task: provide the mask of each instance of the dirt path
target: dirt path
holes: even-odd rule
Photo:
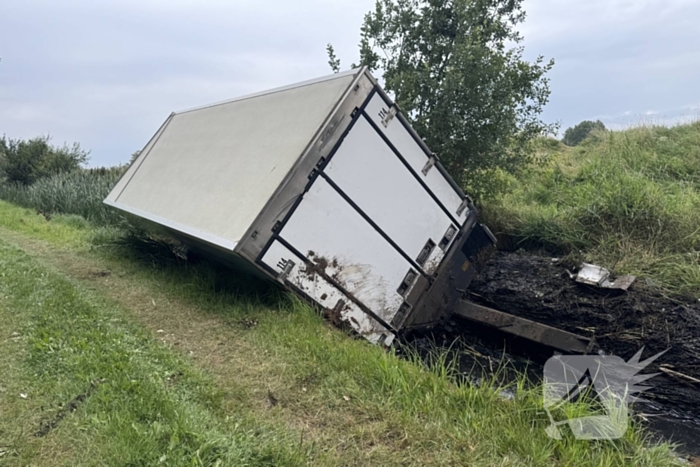
[[[9,243],[23,250],[42,264],[58,271],[85,288],[112,300],[131,313],[134,318],[148,328],[156,339],[188,358],[214,378],[224,394],[226,404],[240,404],[243,400],[260,417],[274,423],[284,421],[289,429],[300,433],[300,442],[313,443],[331,448],[331,458],[338,454],[361,464],[376,455],[378,439],[383,445],[380,450],[399,450],[403,440],[393,435],[386,439],[383,424],[369,420],[363,428],[364,435],[352,440],[352,446],[344,446],[345,442],[340,436],[347,424],[347,435],[354,435],[351,426],[358,421],[356,413],[351,409],[333,408],[333,423],[328,423],[329,413],[326,407],[320,407],[313,402],[318,396],[299,385],[294,371],[289,370],[284,359],[271,358],[267,351],[246,337],[247,329],[256,325],[254,320],[233,322],[202,307],[181,299],[148,283],[132,270],[134,266],[107,259],[90,252],[59,248],[46,242],[0,227],[0,236]],[[352,453],[365,451],[366,460]]]

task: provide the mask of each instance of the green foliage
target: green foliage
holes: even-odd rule
[[[491,201],[481,209],[482,217],[493,230],[512,236],[524,246],[544,247],[556,254],[571,253],[625,273],[649,277],[668,290],[699,296],[700,286],[700,123],[671,127],[640,127],[621,132],[595,133],[576,148],[552,147],[550,162],[511,182],[513,192]]]
[[[0,183],[0,198],[24,207],[31,208],[47,216],[58,214],[68,214],[79,215],[94,223],[102,225],[116,225],[124,222],[123,217],[115,210],[103,204],[104,200],[124,172],[124,166],[119,167],[87,169],[80,169],[76,171],[64,172],[48,177],[42,178],[29,186],[18,183]]]
[[[28,140],[12,140],[3,136],[0,140],[0,171],[7,182],[29,185],[42,178],[61,173],[76,171],[89,160],[89,153],[81,149],[79,144],[75,143],[71,146],[56,147],[49,144],[50,137],[39,137]]]
[[[138,150],[133,153],[132,154],[130,158],[129,165],[133,163],[139,156],[141,154],[141,150]]]
[[[329,43],[326,48],[329,59],[328,63],[334,73],[340,73],[340,61],[337,57],[334,50],[333,46]]]
[[[386,90],[394,93],[398,104],[430,148],[435,151],[456,181],[479,198],[493,193],[499,189],[490,183],[491,175],[499,170],[514,174],[532,158],[529,142],[537,136],[553,132],[555,127],[542,122],[539,116],[550,95],[546,74],[554,64],[539,57],[533,62],[524,61],[522,39],[516,28],[525,18],[521,0],[378,0],[374,10],[367,14],[361,29],[360,62],[373,70],[383,69]]]
[[[594,121],[596,122],[586,120],[575,126],[567,129],[564,135],[562,142],[568,146],[577,146],[594,131],[605,131],[606,129],[605,125],[600,120]]]

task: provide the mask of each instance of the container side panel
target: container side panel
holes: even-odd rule
[[[352,81],[352,74],[340,78],[252,98],[174,115],[168,125],[118,198],[118,203],[236,243],[246,231],[304,150]]]
[[[387,137],[417,174],[424,179],[425,183],[456,219],[463,225],[468,215],[468,209],[464,209],[460,215],[457,214],[463,201],[460,195],[438,169],[434,167],[424,172],[430,157],[397,118],[388,121],[386,127],[383,122],[391,108],[377,92],[366,108],[366,112],[377,126]]]
[[[280,236],[332,278],[386,323],[390,323],[407,295],[415,284],[414,279],[402,295],[397,291],[411,269],[410,263],[405,259],[350,205],[320,176],[313,184],[294,213],[280,232]]]
[[[360,117],[324,170],[325,174],[384,232],[411,258],[429,274],[433,274],[453,237],[445,245],[439,246],[450,227],[457,231],[451,220],[409,171],[364,117]]]
[[[298,257],[278,241],[274,241],[261,260],[271,269],[278,273],[282,273],[286,270],[285,282],[304,294],[325,310],[328,317],[337,324],[344,322],[351,326],[355,331],[373,343],[383,343],[388,346],[393,339],[393,334],[378,322],[364,312],[337,288],[304,263],[303,258]]]

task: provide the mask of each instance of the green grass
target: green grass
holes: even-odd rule
[[[553,254],[568,254],[612,268],[617,272],[634,274],[649,278],[670,292],[700,296],[700,122],[671,128],[661,127],[640,127],[621,132],[603,132],[594,134],[578,147],[568,148],[554,141],[542,141],[539,149],[546,162],[540,166],[533,168],[519,179],[510,178],[511,191],[500,198],[486,201],[482,209],[483,219],[493,230],[514,239],[517,245],[529,248],[545,248]]]
[[[514,382],[514,399],[501,397],[501,387],[493,381],[477,386],[455,384],[455,370],[439,354],[431,367],[351,337],[327,324],[315,311],[274,288],[245,280],[233,273],[205,263],[194,266],[180,262],[154,262],[123,246],[96,249],[96,228],[64,216],[50,220],[6,203],[0,203],[0,342],[6,352],[0,371],[7,378],[0,404],[0,461],[13,465],[191,465],[370,465],[637,466],[678,465],[668,445],[651,446],[639,426],[630,429],[624,439],[610,442],[578,441],[569,436],[558,442],[545,436],[546,419],[542,411],[541,388]],[[89,397],[43,438],[32,436],[42,422],[54,418],[62,405],[89,391]],[[277,404],[268,404],[268,394],[274,394]],[[591,411],[585,405],[570,410]],[[77,241],[65,240],[72,231]]]
[[[14,375],[23,381],[3,396],[14,400],[8,411],[16,415],[10,419],[5,403],[0,409],[4,416],[0,422],[0,445],[11,463],[26,464],[39,455],[50,465],[215,465],[218,461],[224,465],[298,465],[306,458],[306,453],[299,451],[298,440],[255,420],[244,407],[224,414],[218,389],[196,369],[155,341],[139,326],[128,320],[122,310],[108,301],[80,289],[60,275],[44,268],[21,251],[0,242],[0,285],[2,330],[5,335],[11,330],[22,347],[13,352],[22,370]],[[80,395],[85,397],[73,416],[70,411],[54,430],[46,433],[54,450],[71,452],[70,458],[53,458],[52,452],[41,452],[42,444],[31,436],[59,413],[64,405]],[[19,394],[26,394],[27,410],[17,406],[26,404]]]
[[[124,223],[123,217],[114,210],[104,205],[103,201],[124,172],[124,166],[110,168],[84,169],[40,179],[30,186],[19,185],[0,181],[0,198],[18,205],[33,209],[49,217],[55,214],[77,215],[93,223],[101,225],[118,225]]]

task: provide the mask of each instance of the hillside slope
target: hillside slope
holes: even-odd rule
[[[528,171],[519,178],[506,178],[512,192],[497,199],[485,200],[481,217],[502,240],[503,244],[512,248],[544,249],[553,255],[567,255],[603,265],[618,272],[642,276],[667,291],[700,297],[700,122],[671,128],[647,126],[620,132],[596,132],[578,147],[569,148],[554,140],[542,140],[537,145],[543,164]]]

